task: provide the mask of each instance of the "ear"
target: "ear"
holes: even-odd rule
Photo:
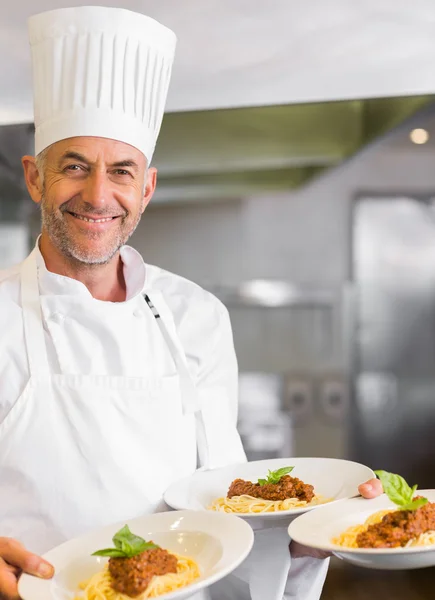
[[[153,167],[147,168],[145,187],[143,199],[142,209],[142,213],[143,213],[151,200],[155,190],[157,181],[157,169]]]
[[[32,199],[36,203],[40,203],[42,198],[43,187],[39,173],[36,164],[34,156],[27,156],[27,155],[22,158],[22,163],[26,185],[29,193]]]

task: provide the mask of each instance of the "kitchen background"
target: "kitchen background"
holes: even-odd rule
[[[159,170],[158,191],[131,241],[148,261],[193,280],[215,293],[229,308],[240,369],[239,427],[250,459],[290,455],[348,458],[400,473],[422,487],[435,487],[435,451],[431,440],[435,429],[435,86],[435,43],[430,28],[435,12],[428,2],[404,2],[399,11],[395,2],[364,2],[358,7],[334,0],[326,13],[318,3],[292,3],[292,18],[274,50],[263,63],[247,41],[262,21],[279,25],[285,2],[272,2],[266,15],[256,2],[232,4],[232,18],[225,21],[226,50],[210,45],[203,64],[193,54],[201,26],[186,23],[180,11],[168,9],[170,3],[132,2],[128,4],[177,27],[190,34],[191,48],[184,41],[154,162]],[[0,67],[2,81],[15,81],[16,85],[0,91],[0,269],[23,259],[39,233],[39,213],[28,198],[21,177],[20,156],[33,151],[31,108],[28,91],[28,65],[16,55],[16,74],[10,65]],[[435,570],[380,573],[348,567],[334,560],[322,599],[365,598],[374,593],[385,598],[427,599]],[[8,16],[15,37],[23,34],[16,24],[30,13],[52,7],[48,1],[29,9],[25,1]],[[204,27],[210,22],[214,4],[193,14]],[[311,44],[297,45],[303,34]],[[340,52],[330,42],[341,39]]]

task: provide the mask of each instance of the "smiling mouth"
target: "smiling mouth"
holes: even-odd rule
[[[73,212],[67,211],[68,213],[69,214],[78,219],[86,222],[93,223],[103,223],[111,221],[118,218],[120,217],[118,215],[106,217],[96,218],[87,217]]]

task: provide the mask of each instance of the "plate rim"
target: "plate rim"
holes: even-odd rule
[[[189,476],[184,477],[168,486],[163,495],[164,502],[170,507],[175,510],[193,510],[205,512],[219,512],[217,511],[209,511],[205,508],[187,508],[178,504],[168,502],[167,496],[173,488],[205,473],[216,472],[220,472],[249,464],[254,464],[269,463],[275,461],[290,461],[294,460],[303,461],[311,461],[332,462],[352,464],[367,470],[367,480],[375,477],[374,471],[368,466],[353,460],[343,459],[332,457],[281,457],[270,459],[263,459],[255,461],[248,461],[206,470],[199,469]],[[333,500],[327,503],[270,513],[222,513],[225,514],[235,514],[244,520],[276,520],[294,516],[295,518],[311,511],[324,508],[359,496],[357,491],[354,495]]]
[[[242,519],[236,515],[227,515],[224,513],[217,513],[219,519],[230,517],[234,517],[237,522],[244,523],[236,526],[243,528],[248,540],[245,548],[238,558],[232,561],[227,567],[212,575],[207,576],[200,581],[193,582],[188,586],[173,591],[162,595],[162,598],[170,600],[179,596],[185,592],[187,588],[192,591],[192,595],[201,589],[205,589],[233,572],[248,556],[252,550],[254,543],[254,533],[251,527]],[[181,516],[188,515],[190,519],[193,514],[201,514],[201,518],[204,517],[204,511],[196,510],[171,510],[147,514],[119,521],[113,524],[105,525],[65,541],[52,548],[40,556],[50,562],[54,562],[52,555],[56,552],[70,545],[80,545],[80,541],[109,528],[117,529],[116,528],[126,524],[130,525],[143,519],[163,514],[171,514]],[[32,600],[40,597],[41,592],[45,592],[47,597],[51,597],[51,586],[54,579],[41,579],[23,572],[18,581],[18,591],[22,600]],[[31,589],[34,585],[38,586],[40,590],[32,593]],[[77,553],[71,559],[71,561],[78,558]],[[59,568],[63,569],[66,565]]]
[[[418,554],[431,552],[435,552],[435,544],[432,546],[422,546],[391,548],[343,548],[336,546],[331,543],[327,545],[321,544],[310,543],[310,547],[328,552],[336,556],[350,555],[363,556],[405,556],[411,554]],[[287,529],[290,538],[294,540],[290,530],[298,519],[302,519],[305,515],[301,515],[289,524]],[[435,488],[431,489],[426,489],[418,490],[421,494],[432,492],[435,496]],[[363,496],[358,496],[353,498],[343,499],[345,501],[352,501]],[[385,493],[372,500],[382,499],[386,497]],[[304,544],[304,542],[295,538],[296,543]],[[334,503],[329,503],[328,506],[330,506]],[[382,508],[377,509],[382,511]],[[370,500],[365,501],[370,502]]]

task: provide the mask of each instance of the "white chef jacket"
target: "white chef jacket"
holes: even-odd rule
[[[48,366],[50,377],[61,380],[63,373],[74,388],[89,376],[93,381],[100,376],[102,381],[117,379],[116,394],[119,394],[119,381],[128,380],[130,386],[145,373],[155,380],[172,378],[177,372],[177,365],[166,344],[162,344],[161,331],[155,325],[155,315],[144,309],[144,289],[161,295],[170,312],[176,339],[180,342],[188,370],[202,402],[218,402],[229,407],[233,424],[237,418],[237,364],[228,312],[214,296],[187,280],[150,265],[145,265],[139,254],[132,248],[126,246],[121,249],[127,292],[126,301],[121,303],[102,302],[94,299],[83,284],[75,280],[49,272],[37,246],[33,252],[38,271],[39,296]],[[25,341],[20,280],[22,265],[0,273],[0,411],[0,449],[2,444],[2,431],[11,439],[10,425],[19,421],[17,414],[22,407],[16,407],[27,394],[30,374]],[[314,571],[318,580],[309,600],[316,600],[319,596],[326,572],[325,565],[315,560],[310,562],[311,580]],[[304,580],[304,598],[307,598],[307,578],[299,573],[289,597],[299,598],[300,583]],[[32,458],[38,466],[38,443],[32,446]],[[44,523],[39,523],[38,538],[43,539]],[[12,473],[13,493],[17,493],[16,478]],[[62,533],[66,537],[77,532],[68,528]],[[7,531],[7,521],[2,520],[7,535],[14,535],[14,531]],[[219,431],[218,435],[225,438],[229,431]],[[235,460],[244,459],[242,450]],[[74,519],[70,518],[69,527],[74,526]],[[228,455],[227,463],[235,461]],[[19,448],[14,440],[11,447]],[[240,441],[235,439],[234,449]],[[27,531],[33,529],[27,523]],[[74,445],[68,447],[69,454]],[[38,548],[29,548],[38,552]]]
[[[169,374],[176,369],[171,355],[162,344],[153,344],[150,336],[160,337],[159,331],[151,328],[141,309],[143,289],[150,286],[161,291],[172,313],[178,335],[186,355],[189,369],[199,390],[217,386],[226,394],[235,420],[237,416],[238,372],[228,311],[217,298],[194,283],[157,267],[144,263],[139,253],[131,247],[125,245],[121,250],[127,293],[126,301],[121,303],[106,303],[93,299],[84,283],[48,271],[38,248],[36,252],[50,366],[54,373],[62,372],[62,366],[68,373],[111,375],[130,377],[142,376],[145,371],[150,371],[156,376]],[[19,265],[0,272],[0,424],[6,416],[23,390],[29,378],[28,363],[24,346],[24,337],[20,303]],[[73,298],[85,296],[101,312],[105,307],[116,310],[115,320],[104,320],[104,311],[101,320],[96,320],[93,314],[77,316]],[[50,296],[65,296],[65,311],[53,312],[50,305]]]

